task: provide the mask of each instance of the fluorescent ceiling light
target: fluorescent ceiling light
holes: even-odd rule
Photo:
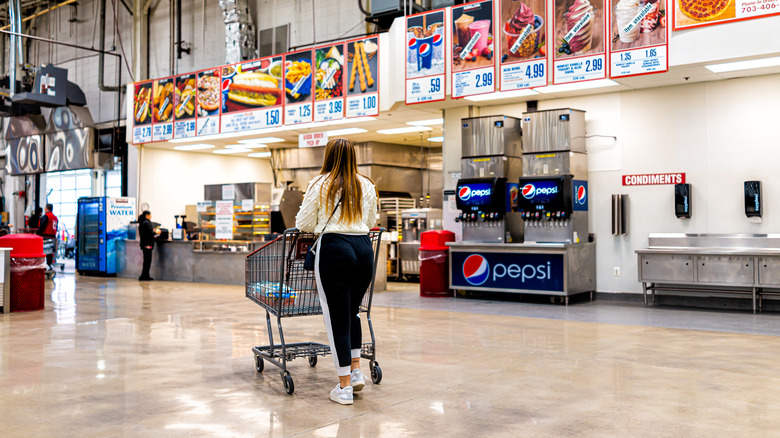
[[[378,118],[374,117],[359,117],[355,118],[348,118],[340,119],[326,122],[322,122],[326,125],[333,125],[348,124],[368,122],[374,121]]]
[[[420,126],[439,125],[443,124],[443,118],[438,118],[434,119],[422,120],[407,122],[408,125],[416,126]]]
[[[415,127],[396,128],[390,129],[378,130],[377,133],[387,135],[409,133],[427,131],[433,130],[429,127],[423,126],[413,126]]]
[[[480,101],[487,101],[504,99],[522,97],[534,95],[539,94],[535,91],[530,89],[519,89],[521,90],[516,90],[504,92],[496,92],[492,93],[466,97],[465,99],[471,101],[479,102]]]
[[[439,136],[437,137],[431,137],[427,140],[430,142],[443,142],[444,137],[443,136]]]
[[[557,85],[553,85],[537,88],[534,90],[540,93],[558,93],[605,87],[621,85],[617,82],[607,79],[603,79],[599,80],[589,81]]]
[[[226,145],[225,147],[229,149],[248,149],[263,148],[267,148],[268,146],[264,144],[254,143],[250,143],[252,144],[234,144]]]
[[[275,137],[263,137],[261,138],[257,138],[238,140],[238,143],[247,144],[253,144],[257,143],[264,144],[271,143],[284,142],[285,140],[281,138]]]
[[[242,149],[235,148],[231,149],[222,149],[213,151],[213,153],[218,154],[229,154],[240,153],[251,152],[251,149]]]
[[[264,158],[269,157],[271,156],[271,152],[258,152],[256,153],[251,153],[248,155],[249,157],[258,158]]]
[[[187,145],[178,146],[174,147],[175,150],[186,151],[190,151],[215,148],[214,147],[214,145],[210,144],[201,143],[197,144]]]
[[[343,129],[327,131],[328,136],[331,137],[341,136],[368,132],[367,130],[360,128],[345,128]]]
[[[732,71],[780,66],[780,57],[774,57],[770,58],[757,59],[727,63],[710,65],[705,66],[706,68],[715,73],[720,73]]]

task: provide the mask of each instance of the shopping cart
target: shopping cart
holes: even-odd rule
[[[47,266],[46,275],[47,279],[54,279],[56,276],[56,272],[55,268],[59,267],[60,271],[64,271],[64,263],[57,263],[56,261],[57,257],[58,243],[56,238],[51,238],[45,237],[43,240],[43,249],[44,255],[48,256],[51,255],[52,257],[52,263]]]
[[[318,356],[326,356],[331,353],[329,345],[315,342],[285,343],[281,319],[288,317],[320,315],[322,311],[316,286],[314,272],[302,269],[306,253],[316,237],[312,234],[300,232],[296,229],[288,229],[281,236],[259,248],[246,257],[246,296],[266,310],[266,321],[270,345],[253,347],[257,372],[263,372],[265,360],[280,368],[280,372],[286,392],[291,395],[294,390],[293,380],[287,368],[287,362],[297,358],[306,357],[311,367],[316,367]],[[365,312],[371,339],[371,343],[363,343],[361,349],[361,357],[369,360],[371,379],[376,384],[380,383],[383,375],[376,359],[375,340],[370,314],[380,239],[383,229],[369,233],[374,251],[374,272],[371,283],[360,306],[360,312]],[[280,344],[274,343],[271,314],[276,315]]]

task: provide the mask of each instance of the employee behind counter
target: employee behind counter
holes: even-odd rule
[[[151,281],[154,279],[150,277],[149,272],[151,265],[152,253],[155,241],[155,236],[160,234],[162,232],[151,222],[151,215],[150,211],[146,210],[141,213],[138,219],[139,224],[138,228],[140,240],[140,244],[143,254],[143,266],[141,276],[139,277],[139,281]]]

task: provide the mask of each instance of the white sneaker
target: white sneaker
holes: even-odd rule
[[[330,398],[331,400],[343,405],[353,405],[353,389],[350,385],[344,388],[340,388],[340,384],[337,384],[335,388],[330,392]]]
[[[361,391],[365,385],[365,380],[363,375],[360,369],[354,369],[350,374],[350,382],[352,387],[355,392]]]

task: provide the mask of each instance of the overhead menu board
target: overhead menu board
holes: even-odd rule
[[[607,8],[606,0],[555,0],[554,22],[553,24],[555,45],[550,47],[553,52],[553,84],[559,84],[600,79],[606,78],[606,16],[605,12]]]
[[[546,36],[547,10],[545,0],[500,0],[499,37],[497,41],[500,47],[500,91],[508,91],[547,85],[547,62],[548,44]]]
[[[610,0],[609,9],[611,14],[610,67],[610,77],[614,78],[664,72],[668,71],[668,32],[665,19],[666,13],[666,1],[652,0]]]
[[[494,72],[495,74],[494,46],[495,26],[493,12],[493,0],[488,0],[452,7],[452,97],[457,98],[494,92],[495,88]]]
[[[445,48],[450,47],[447,43],[447,10],[443,9],[436,11],[428,12],[407,17],[406,24],[406,55],[405,59],[406,73],[406,104],[440,101],[445,99]]]
[[[344,43],[339,44],[322,47],[315,50],[314,76],[315,88],[314,121],[318,122],[336,120],[344,118],[344,87]]]
[[[379,48],[377,36],[349,41],[346,45],[347,49],[347,69],[348,75],[346,109],[346,117],[376,116],[379,112],[378,80],[379,74]]]
[[[133,144],[147,143],[152,141],[152,128],[151,124],[152,116],[152,82],[143,82],[134,84],[133,128],[132,137]]]
[[[759,18],[780,14],[780,0],[671,0],[673,4],[673,31],[696,27],[713,25],[748,19]]]
[[[221,86],[221,68],[214,68],[196,73],[197,79],[197,117],[196,121],[197,125],[196,136],[205,135],[216,134],[220,132],[220,119],[222,95]]]
[[[152,141],[163,141],[173,139],[173,127],[172,123],[175,100],[175,91],[174,78],[159,79],[153,82],[152,89]]]
[[[221,133],[235,132],[281,126],[282,122],[282,90],[281,85],[282,57],[270,57],[226,66],[221,69],[222,110],[221,117]]]
[[[175,77],[174,102],[174,138],[184,138],[193,137],[197,134],[196,127],[196,99],[197,81],[195,73],[192,73]]]
[[[313,105],[312,56],[313,52],[309,50],[285,54],[284,87],[286,100],[284,123],[288,125],[313,122]]]

